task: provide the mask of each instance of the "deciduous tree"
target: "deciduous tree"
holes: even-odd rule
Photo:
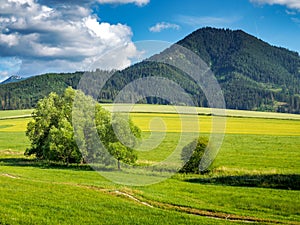
[[[118,163],[118,167],[120,170],[120,162],[129,163],[135,163],[137,156],[133,149],[141,135],[139,128],[135,126],[130,118],[126,118],[118,114],[112,116],[109,112],[102,108],[100,104],[95,102],[91,97],[85,96],[82,92],[73,90],[72,88],[67,88],[62,96],[52,93],[47,97],[39,101],[36,108],[33,112],[33,119],[28,125],[26,133],[31,142],[31,147],[25,151],[25,155],[34,155],[39,159],[64,162],[65,164],[84,162],[109,164],[115,159]],[[72,107],[74,102],[76,107]]]

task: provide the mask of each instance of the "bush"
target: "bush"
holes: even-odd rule
[[[196,139],[187,145],[182,149],[181,158],[184,164],[185,165],[181,168],[180,172],[185,173],[199,173],[199,165],[204,153],[208,143],[208,139],[205,137],[198,137],[200,138]]]

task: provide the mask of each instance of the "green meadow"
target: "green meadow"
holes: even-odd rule
[[[202,175],[174,174],[161,182],[143,186],[132,186],[114,183],[87,165],[65,165],[37,161],[33,158],[27,158],[22,154],[30,144],[25,135],[26,126],[30,119],[26,116],[32,111],[4,111],[0,113],[0,224],[194,224],[300,224],[300,117],[295,115],[226,110],[227,117],[211,116],[211,110],[197,108],[197,115],[186,114],[179,116],[171,106],[138,105],[134,107],[131,116],[135,124],[139,126],[143,132],[143,138],[160,142],[151,150],[138,152],[137,168],[144,165],[154,165],[165,160],[174,150],[183,137],[193,137],[197,134],[209,136],[213,126],[212,121],[227,123],[217,131],[224,131],[224,138],[219,152],[208,173]],[[129,167],[120,172],[111,171],[123,177],[133,172]],[[158,171],[149,171],[148,179]],[[107,104],[106,108],[112,110],[112,106]],[[141,174],[137,174],[136,179],[141,179]]]
[[[19,117],[29,117],[31,115],[32,111],[31,109],[27,109],[25,110],[12,110],[0,111],[0,118],[1,120],[4,119]]]

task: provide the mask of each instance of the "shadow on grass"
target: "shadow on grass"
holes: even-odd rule
[[[86,164],[71,164],[67,165],[62,163],[52,162],[39,160],[27,158],[14,158],[10,157],[12,158],[0,158],[0,165],[7,166],[29,167],[36,167],[46,169],[62,169],[75,170],[88,171],[92,171],[93,169],[92,167]]]
[[[95,171],[110,172],[114,172],[119,171],[116,165],[112,164],[108,165],[100,164],[101,163],[93,164],[78,164],[74,163],[67,165],[65,163],[52,161],[40,160],[34,158],[14,157],[8,157],[6,158],[0,158],[0,165],[6,166],[25,167],[35,167],[45,169],[62,169],[80,171]],[[123,167],[123,168],[127,168],[127,167],[126,163]]]
[[[225,176],[209,178],[198,178],[188,179],[184,181],[193,183],[210,184],[225,185],[232,186],[253,187],[270,188],[279,189],[296,190],[300,190],[300,175],[296,174],[273,174],[269,175],[253,175],[231,176]]]

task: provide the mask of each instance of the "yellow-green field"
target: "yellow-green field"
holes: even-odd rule
[[[210,133],[213,121],[211,116],[199,116],[197,121],[195,116],[184,115],[170,114],[136,113],[131,113],[134,122],[144,131],[150,131],[149,125],[151,124],[151,131],[163,131],[165,127],[168,132],[193,132]],[[220,123],[226,125],[226,129],[224,130],[226,134],[250,134],[273,135],[277,135],[300,136],[300,120],[269,119],[257,118],[252,118],[228,117],[226,119],[222,117]],[[182,130],[181,126],[182,122],[188,124],[190,129],[186,128],[187,129]],[[160,120],[155,123],[155,118]],[[164,126],[162,126],[160,121],[163,121]],[[218,120],[214,122],[218,124]],[[200,124],[198,127],[196,123]]]
[[[142,131],[153,131],[162,132],[166,130],[168,132],[196,132],[207,133],[211,132],[212,121],[213,121],[211,116],[199,116],[197,121],[195,116],[171,114],[163,113],[154,114],[152,113],[131,113],[134,122],[140,127]],[[222,117],[222,124],[224,121],[226,126],[225,133],[228,134],[251,134],[274,135],[300,136],[300,120],[269,119],[255,118],[242,118],[228,117],[223,121]],[[0,131],[14,132],[25,131],[28,123],[31,119],[29,118],[17,118],[15,119],[10,119],[0,120]],[[182,123],[186,123],[187,128],[182,128]],[[198,125],[194,123],[199,123],[199,127]]]
[[[0,131],[3,132],[25,132],[27,127],[28,122],[32,119],[30,118],[15,118],[17,119],[12,119],[0,120]]]

